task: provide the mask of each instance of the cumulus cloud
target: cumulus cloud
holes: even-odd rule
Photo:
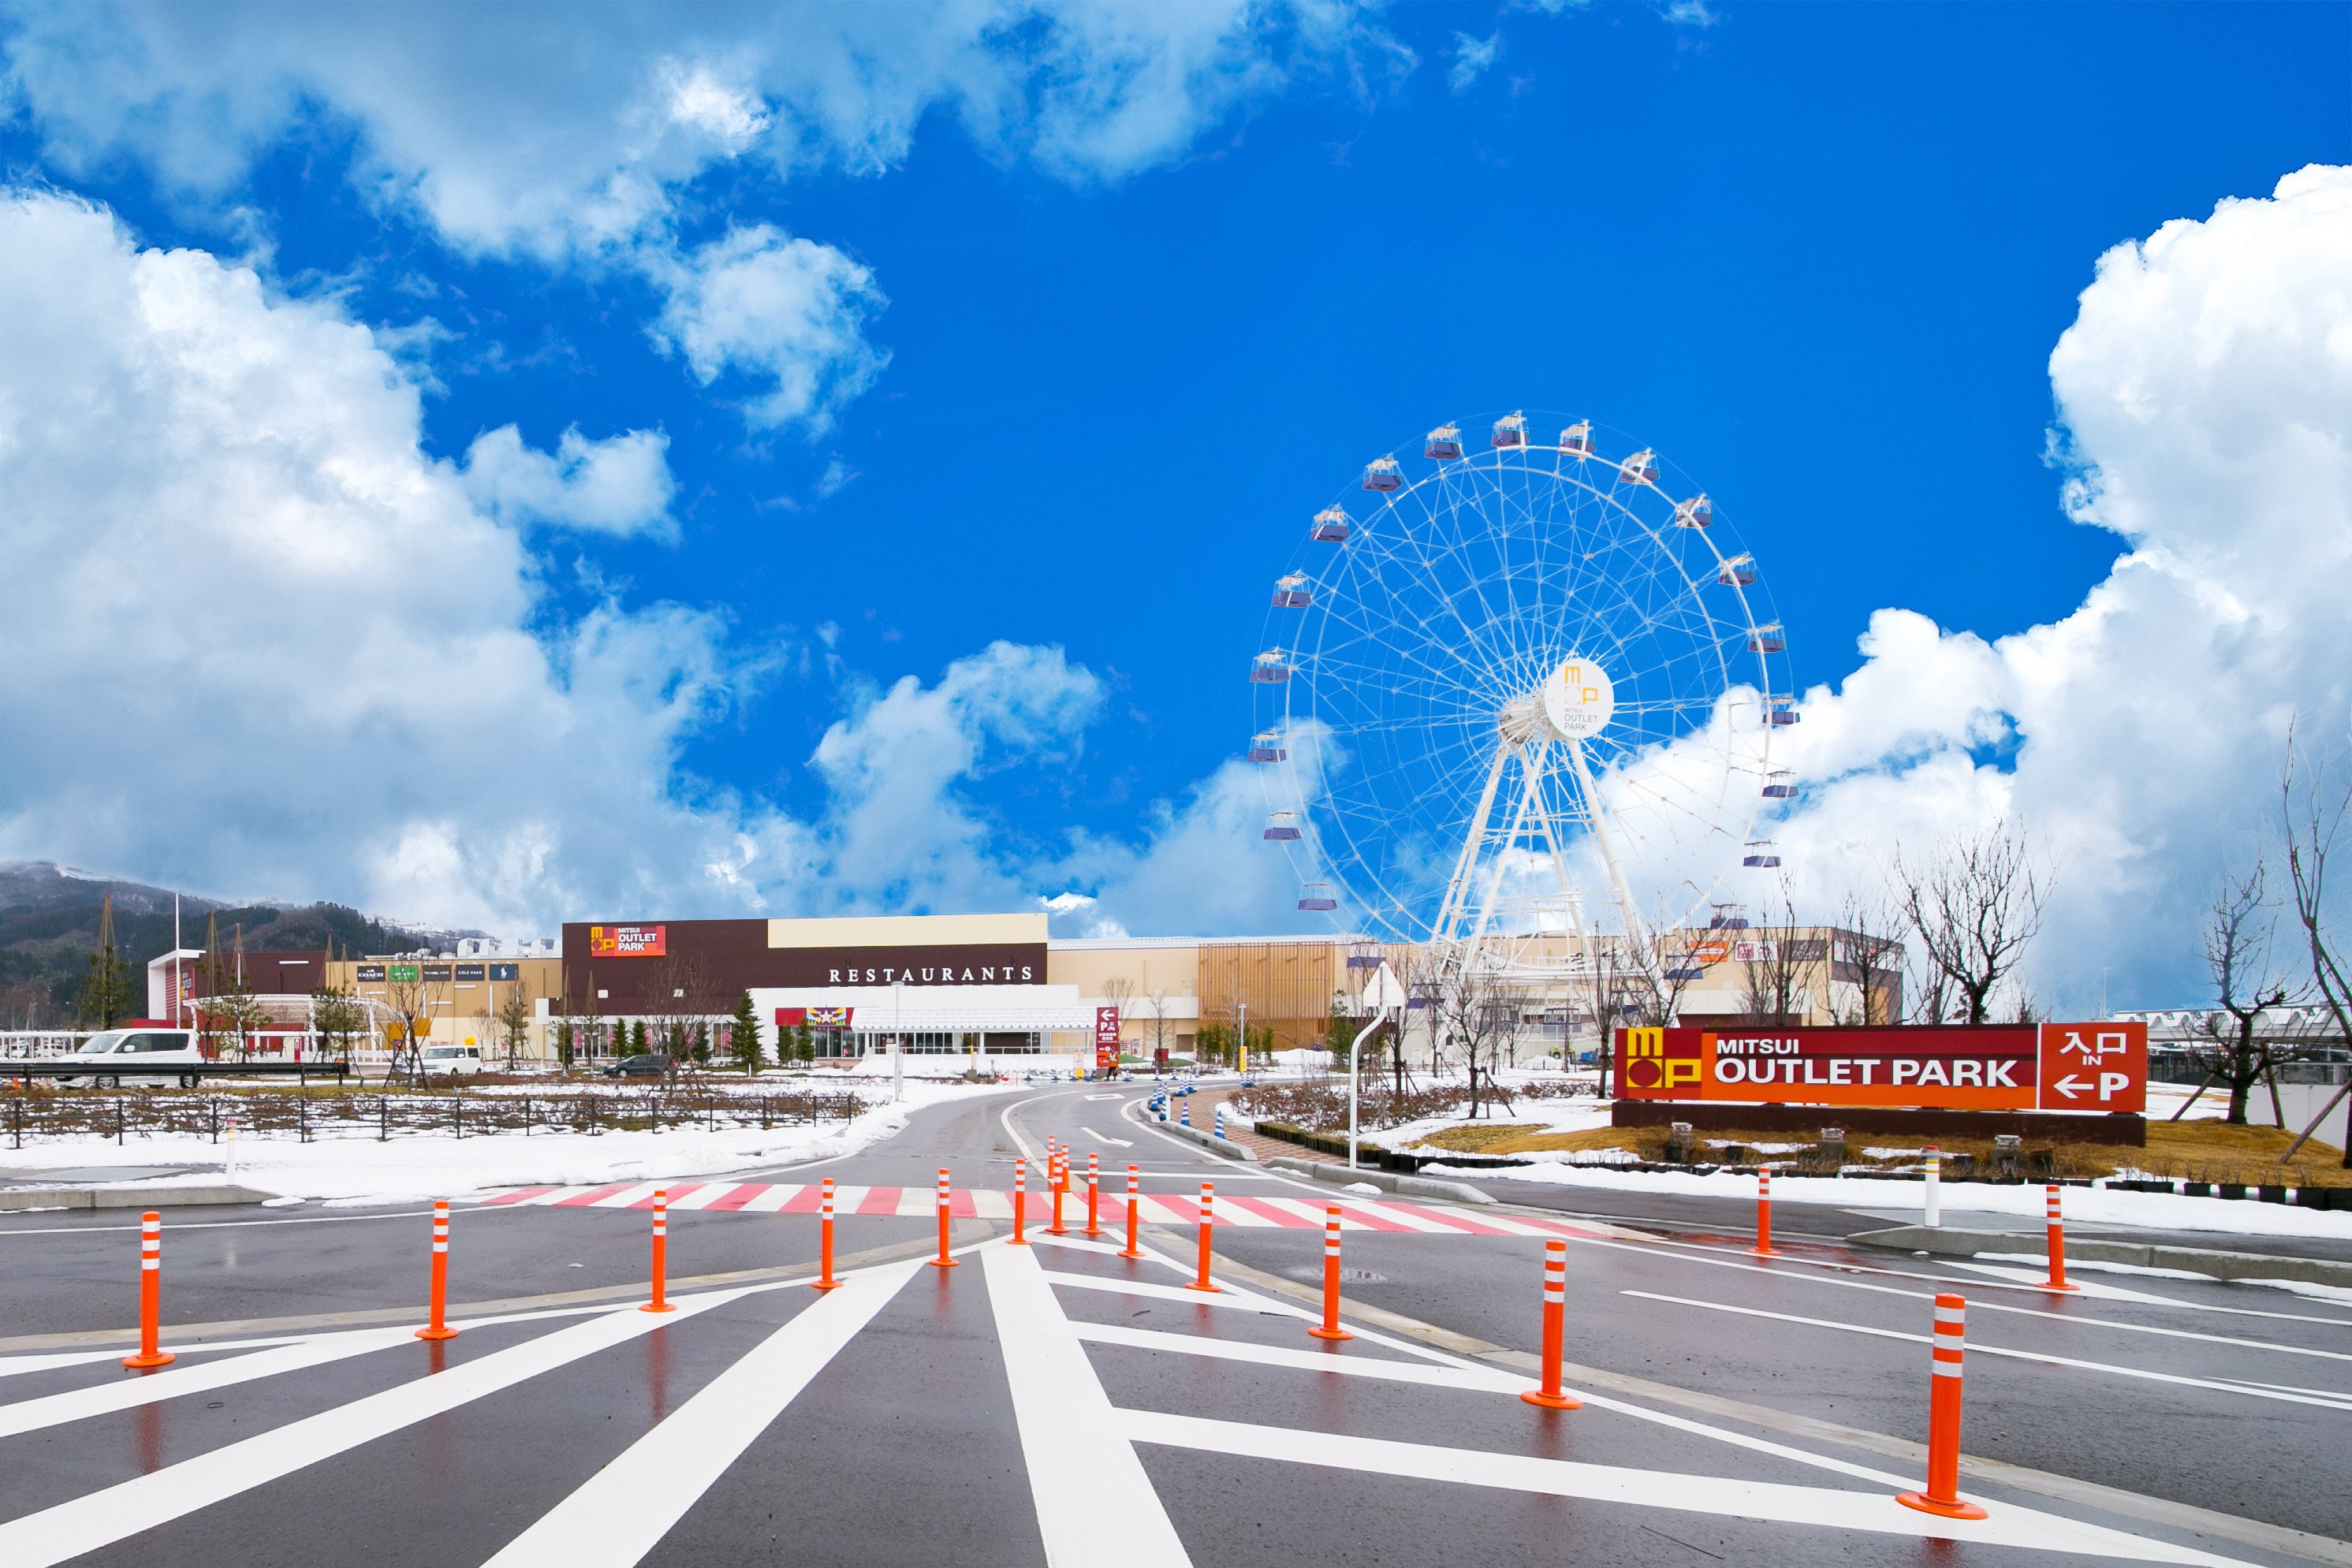
[[[746,417],[757,427],[798,423],[824,430],[838,407],[864,391],[882,371],[888,357],[865,340],[866,319],[885,303],[870,272],[838,251],[761,225],[740,229],[677,258],[655,257],[647,265],[667,296],[653,331],[657,345],[683,356],[698,382],[708,386],[730,371],[751,377],[761,388],[746,401]]]
[[[1057,650],[997,643],[923,682],[858,690],[808,758],[824,797],[807,818],[697,783],[678,764],[688,737],[742,702],[755,670],[718,616],[684,605],[605,606],[550,627],[520,521],[640,527],[667,495],[658,435],[563,439],[551,456],[502,429],[479,439],[463,470],[421,451],[418,395],[371,333],[328,304],[272,299],[255,275],[197,251],[139,250],[102,209],[50,193],[0,195],[0,653],[13,672],[0,694],[0,858],[47,858],[220,892],[317,894],[434,922],[536,929],[584,909],[807,910],[1032,907],[1028,864],[972,792],[993,775],[1074,758],[1102,704],[1102,683]]]
[[[2115,1002],[2181,1000],[2193,988],[2196,920],[2204,893],[2227,859],[2248,852],[2271,808],[2288,723],[2298,714],[2333,733],[2352,700],[2352,664],[2342,650],[2343,605],[2352,599],[2352,170],[2314,167],[2285,177],[2270,198],[2225,201],[2205,220],[2179,220],[2106,253],[2050,361],[2068,512],[2078,523],[2114,529],[2131,548],[2070,616],[1992,642],[1891,609],[1871,620],[1861,666],[1838,687],[1807,694],[1792,754],[1805,790],[1780,831],[1801,896],[1823,908],[1843,886],[1869,883],[1896,841],[1920,846],[2005,811],[2018,813],[2063,865],[2038,981],[2045,996],[2080,1008],[2099,999],[2099,969],[2111,967]]]
[[[668,509],[677,487],[667,461],[667,436],[656,431],[632,431],[601,441],[589,441],[575,426],[563,432],[554,455],[526,446],[516,426],[509,425],[479,435],[468,449],[463,470],[465,490],[475,504],[499,521],[511,526],[549,525],[623,536],[642,533],[674,538],[677,528]]]

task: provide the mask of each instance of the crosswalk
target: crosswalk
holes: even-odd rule
[[[1353,1343],[1319,1346],[1302,1336],[1311,1311],[1229,1279],[1205,1297],[1184,1287],[1185,1262],[1148,1249],[1141,1261],[1118,1258],[1112,1241],[1037,1236],[1021,1248],[1000,1237],[958,1249],[981,1267],[953,1278],[909,1260],[847,1272],[844,1289],[815,1296],[799,1281],[674,1295],[676,1314],[575,1305],[460,1319],[474,1351],[452,1365],[397,1372],[388,1359],[417,1351],[405,1325],[256,1339],[141,1378],[29,1356],[48,1375],[88,1374],[83,1385],[0,1405],[0,1440],[260,1384],[299,1394],[302,1380],[372,1356],[386,1364],[372,1385],[342,1398],[179,1457],[98,1466],[77,1495],[31,1507],[9,1503],[10,1448],[0,1441],[0,1563],[34,1568],[120,1547],[138,1560],[179,1560],[188,1521],[289,1484],[299,1472],[370,1450],[549,1378],[614,1374],[614,1352],[653,1335],[742,1334],[684,1401],[584,1458],[560,1488],[454,1522],[446,1551],[399,1556],[471,1567],[658,1568],[742,1511],[739,1489],[773,1483],[755,1455],[830,1368],[855,1383],[860,1340],[879,1330],[866,1355],[903,1355],[908,1333],[950,1334],[985,1320],[996,1391],[1025,1478],[1034,1531],[994,1561],[1116,1562],[1148,1568],[1297,1560],[1298,1543],[1268,1536],[1242,1552],[1205,1533],[1202,1496],[1231,1497],[1241,1479],[1316,1529],[1375,1542],[1433,1512],[1492,1522],[1496,1497],[1559,1500],[1785,1542],[1770,1560],[1821,1555],[1799,1535],[1963,1542],[2057,1558],[2231,1565],[2201,1547],[2001,1502],[1989,1521],[1943,1521],[1897,1506],[1892,1492],[1914,1479],[1590,1390],[1575,1429],[1602,1463],[1548,1452],[1541,1422],[1516,1397],[1531,1381],[1509,1367],[1447,1354],[1360,1322]],[[338,1540],[341,1519],[300,1505],[252,1513],[277,1534],[250,1542],[255,1560],[367,1555],[388,1543]],[[1386,1518],[1347,1504],[1335,1475],[1410,1486]],[[633,1207],[633,1188],[518,1188],[507,1202],[586,1200]],[[1429,1433],[1394,1418],[1400,1398],[1447,1401]],[[855,1418],[895,1441],[907,1412],[877,1404]],[[1371,1228],[1409,1229],[1385,1203],[1349,1204]],[[548,1437],[565,1454],[597,1437],[578,1423]],[[764,1512],[759,1538],[735,1542],[737,1560],[772,1556]],[[950,1313],[973,1284],[986,1295],[984,1320]],[[955,1494],[961,1454],[936,1453],[940,1484]],[[845,1518],[906,1499],[840,1496]],[[901,1189],[857,1190],[895,1215]],[[514,1453],[520,1479],[549,1455]],[[835,1425],[821,1435],[830,1444],[856,1438]],[[1555,1520],[1531,1501],[1525,1520]],[[1349,1385],[1374,1401],[1351,1407]]]
[[[1339,1208],[1345,1230],[1480,1237],[1597,1238],[1611,1234],[1606,1228],[1566,1220],[1357,1197],[1318,1201],[1218,1192],[1213,1204],[1212,1225],[1248,1228],[1321,1229],[1328,1208]],[[614,1209],[651,1209],[657,1193],[666,1193],[667,1211],[811,1215],[819,1213],[823,1189],[815,1184],[713,1183],[674,1182],[497,1189],[478,1198],[483,1207],[518,1206]],[[929,1186],[840,1186],[835,1188],[835,1213],[843,1218],[931,1218],[937,1213],[937,1190]],[[1144,1224],[1194,1226],[1200,1219],[1200,1202],[1193,1194],[1143,1194],[1135,1200]],[[950,1207],[952,1218],[1010,1221],[1013,1207],[1010,1192],[951,1188]],[[1099,1219],[1106,1228],[1126,1224],[1126,1195],[1104,1190],[1099,1197]],[[1032,1190],[1024,1199],[1027,1222],[1042,1226],[1050,1211],[1050,1195]],[[1083,1223],[1086,1201],[1082,1188],[1065,1197],[1065,1220]]]

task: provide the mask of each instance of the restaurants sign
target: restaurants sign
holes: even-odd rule
[[[1775,1029],[1633,1028],[1616,1030],[1616,1093],[1627,1099],[2011,1111],[2030,1110],[2145,1113],[2147,1036],[2143,1023],[2102,1022],[1972,1027]]]

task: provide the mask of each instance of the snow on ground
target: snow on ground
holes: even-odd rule
[[[2236,1200],[2069,1186],[2063,1193],[2066,1219],[2094,1225],[2267,1236],[2352,1239],[2352,1213]],[[1631,1172],[1535,1156],[1543,1164],[1492,1169],[1470,1169],[1436,1164],[1424,1167],[1425,1175],[1465,1176],[1486,1183],[1513,1182],[1603,1188],[1624,1192],[1680,1194],[1754,1198],[1757,1178],[1732,1173]],[[1896,1214],[1918,1210],[1924,1184],[1776,1175],[1771,1184],[1774,1201],[1835,1205],[1860,1211]],[[2041,1218],[2045,1199],[2042,1186],[1946,1182],[1941,1186],[1945,1224],[1964,1228],[1963,1211]]]
[[[242,1186],[288,1197],[356,1205],[459,1197],[492,1188],[710,1177],[749,1169],[837,1156],[862,1150],[904,1129],[912,1110],[950,1100],[1007,1092],[996,1086],[908,1078],[902,1103],[889,1103],[887,1081],[864,1085],[874,1103],[854,1120],[761,1130],[509,1134],[460,1139],[442,1134],[321,1139],[306,1145],[289,1138],[247,1138],[238,1146],[235,1179]],[[139,1186],[211,1186],[222,1181],[226,1149],[205,1139],[134,1139],[121,1145],[95,1137],[42,1140],[21,1150],[0,1150],[0,1185],[24,1182],[35,1171],[62,1168],[184,1166],[189,1175],[139,1182]]]

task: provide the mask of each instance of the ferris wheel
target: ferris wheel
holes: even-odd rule
[[[1265,837],[1289,852],[1302,881],[1298,909],[1327,912],[1394,940],[1484,944],[1494,938],[1565,937],[1520,948],[1568,956],[1615,936],[1650,956],[1658,933],[1694,924],[1739,925],[1737,878],[1778,868],[1780,857],[1755,824],[1772,801],[1793,794],[1788,773],[1773,767],[1774,736],[1799,719],[1787,674],[1784,638],[1754,562],[1709,499],[1649,451],[1571,423],[1513,414],[1470,423],[1484,442],[1465,442],[1458,423],[1368,464],[1360,479],[1314,517],[1296,557],[1274,584],[1264,639],[1251,667],[1256,729],[1248,754],[1267,788]]]

